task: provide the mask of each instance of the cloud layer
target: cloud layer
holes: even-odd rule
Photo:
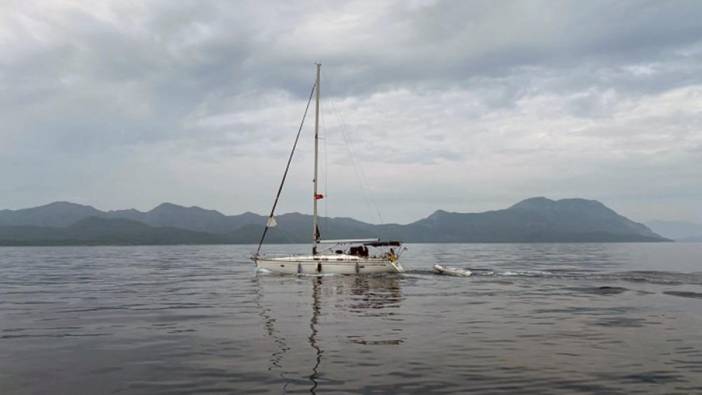
[[[702,8],[698,2],[443,2],[439,1],[262,3],[256,2],[36,2],[6,3],[0,7],[0,118],[0,207],[21,208],[56,200],[71,200],[108,209],[130,207],[146,209],[162,201],[215,208],[227,213],[267,211],[314,79],[314,62],[323,62],[322,142],[327,214],[406,223],[437,209],[472,211],[499,208],[531,195],[595,198],[636,219],[682,219],[702,221]],[[311,129],[306,128],[280,210],[309,212],[311,190]]]

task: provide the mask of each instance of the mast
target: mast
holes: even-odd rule
[[[318,194],[318,145],[319,123],[319,111],[320,89],[320,72],[321,64],[317,63],[316,66],[316,79],[315,118],[314,156],[314,176],[313,183],[314,181],[313,202],[313,243],[312,254],[316,255],[317,251],[317,247],[320,237],[318,226],[318,210],[317,206]]]

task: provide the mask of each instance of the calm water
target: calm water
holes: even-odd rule
[[[410,245],[402,260],[409,273],[403,275],[302,277],[256,274],[247,258],[252,246],[0,248],[0,393],[7,394],[297,393],[467,393],[702,393],[702,244],[576,244]],[[433,263],[473,269],[476,275],[469,278],[440,277],[428,271]],[[307,250],[307,246],[273,246],[268,251]]]

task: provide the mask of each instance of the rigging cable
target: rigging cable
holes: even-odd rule
[[[323,168],[324,188],[324,196],[325,198],[323,202],[324,208],[324,215],[323,219],[325,232],[329,231],[328,199],[328,175],[329,171],[328,160],[327,135],[322,137],[323,143],[323,160],[324,164]],[[320,111],[320,116],[323,130],[328,131],[325,120],[324,113]]]
[[[316,88],[316,81],[312,87],[310,94],[299,128],[289,157],[287,163],[276,197],[269,216],[269,220],[273,218],[275,210],[285,182],[290,166],[295,150],[299,140],[300,136],[308,110]],[[258,245],[257,251],[255,256],[259,256],[260,251],[270,225],[267,222]]]
[[[374,209],[381,225],[383,222],[381,212],[373,199],[369,195],[367,177],[361,165],[356,161],[351,141],[348,136],[347,130],[348,126],[341,116],[341,111],[336,107],[332,101],[329,100],[330,106],[334,108],[334,112],[339,122],[339,130],[349,152],[352,167],[358,179],[366,204],[369,208]]]

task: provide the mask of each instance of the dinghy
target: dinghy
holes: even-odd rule
[[[472,275],[472,271],[464,269],[445,266],[440,266],[442,265],[434,264],[433,269],[434,273],[437,274],[454,276],[463,277],[467,277]]]

